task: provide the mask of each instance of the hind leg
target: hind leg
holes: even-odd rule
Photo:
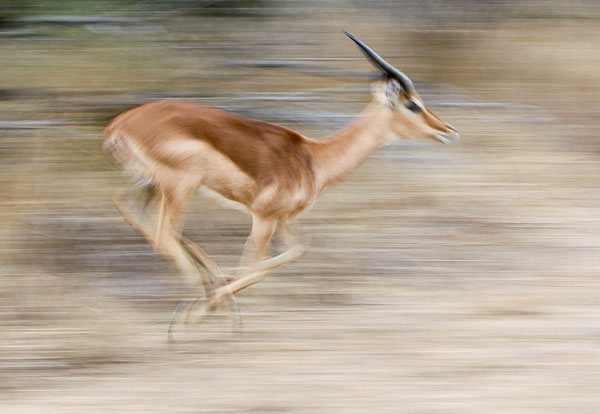
[[[184,220],[191,201],[199,185],[199,180],[186,185],[182,180],[168,182],[165,178],[157,184],[146,183],[132,190],[119,192],[113,199],[114,203],[128,222],[147,239],[154,249],[167,257],[184,276],[187,282],[193,289],[192,297],[196,303],[200,294],[196,291],[199,282],[203,285],[205,297],[209,298],[213,297],[215,289],[227,285],[227,280],[220,268],[203,250],[189,239],[181,235]],[[232,297],[227,303],[230,313],[230,318],[233,325],[240,325],[240,318],[235,301]],[[169,328],[169,334],[177,321],[178,311],[183,307],[180,303]],[[202,273],[201,267],[205,270],[207,274]]]
[[[190,262],[194,265],[201,265],[207,272],[207,277],[202,279],[206,296],[210,300],[213,296],[216,288],[226,288],[227,280],[219,266],[207,255],[205,251],[189,239],[180,235],[183,221],[193,194],[197,191],[198,185],[182,186],[181,181],[175,185],[169,186],[161,183],[159,195],[160,199],[155,240],[155,248],[165,253],[184,274],[188,274]],[[232,295],[227,302],[231,321],[234,326],[240,323],[239,313]],[[179,306],[173,317],[169,331],[170,333],[177,320]],[[199,295],[195,294],[193,303],[197,303]]]
[[[202,273],[199,266],[207,270],[207,277],[200,277],[200,281],[204,286],[206,295],[211,297],[214,286],[214,275],[216,266],[207,265],[205,261],[183,243],[181,234],[184,220],[190,204],[199,184],[193,183],[186,185],[180,182],[171,184],[164,180],[157,186],[156,193],[157,205],[154,211],[154,224],[153,231],[146,236],[156,250],[164,254],[184,275],[192,285],[197,285],[199,277]]]
[[[155,185],[149,181],[139,185],[135,185],[132,189],[128,188],[118,191],[113,197],[113,202],[115,206],[130,225],[147,239],[151,242],[152,238],[151,235],[155,235],[157,222],[155,216],[158,204],[157,190]]]
[[[163,185],[147,181],[141,185],[137,185],[132,189],[123,190],[113,197],[114,204],[131,226],[144,236],[155,250],[165,255],[184,275],[188,284],[196,287],[200,280],[205,288],[207,296],[211,295],[214,288],[213,283],[200,276],[202,272],[197,266],[207,267],[180,245],[181,225],[196,187],[192,186],[180,189],[165,189]]]

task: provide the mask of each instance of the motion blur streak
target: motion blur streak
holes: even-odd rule
[[[0,342],[0,413],[260,413],[551,413],[595,412],[600,404],[600,350],[597,331],[600,314],[600,216],[598,116],[600,109],[600,5],[592,0],[561,2],[471,0],[329,1],[82,1],[0,1]],[[297,219],[311,246],[300,260],[274,271],[271,277],[237,297],[245,329],[232,334],[224,310],[182,330],[176,346],[168,350],[164,336],[174,307],[189,291],[177,271],[122,219],[110,200],[114,191],[128,187],[130,182],[101,151],[102,129],[120,112],[151,101],[167,99],[221,107],[250,118],[278,123],[311,137],[329,136],[353,122],[370,99],[368,87],[376,72],[342,32],[352,32],[410,78],[429,109],[461,132],[461,139],[445,146],[433,140],[397,141],[375,154],[346,180],[330,188],[310,210]],[[225,270],[236,268],[252,218],[199,194],[191,206],[184,232]]]

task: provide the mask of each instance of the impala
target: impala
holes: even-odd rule
[[[288,128],[263,121],[248,119],[228,111],[198,104],[178,101],[161,101],[148,103],[119,114],[106,128],[103,146],[122,166],[140,179],[139,192],[134,198],[133,205],[120,197],[114,199],[122,213],[148,240],[155,250],[165,255],[186,275],[202,281],[207,299],[200,314],[200,319],[226,301],[235,308],[234,294],[264,279],[268,271],[297,259],[304,251],[287,223],[312,205],[325,189],[357,168],[371,153],[397,139],[410,138],[432,138],[445,143],[458,138],[458,131],[432,113],[424,104],[409,78],[384,60],[365,44],[350,34],[346,33],[360,48],[381,73],[381,79],[374,84],[372,102],[358,120],[330,138],[318,140],[309,138]],[[245,206],[252,216],[252,228],[242,255],[243,271],[237,279],[229,280],[203,250],[181,234],[183,221],[193,196],[200,187],[205,187],[227,199]],[[265,261],[265,252],[276,230],[284,234],[288,251]],[[207,276],[203,278],[200,266],[206,270]]]

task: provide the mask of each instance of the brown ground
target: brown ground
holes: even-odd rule
[[[340,2],[269,8],[240,17],[127,14],[132,20],[69,26],[34,24],[35,35],[10,34],[0,40],[0,222],[0,412],[5,413],[546,413],[595,413],[600,405],[600,214],[598,121],[600,73],[600,12],[593,2],[580,1],[570,9],[553,2],[542,10],[527,2],[509,8],[464,0],[459,7],[427,0],[425,10],[410,1],[404,10],[383,1],[372,7]],[[127,182],[99,151],[102,127],[120,110],[157,98],[175,97],[222,106],[252,117],[279,122],[312,136],[326,136],[351,121],[367,100],[369,68],[354,45],[340,33],[344,29],[352,31],[412,76],[430,108],[461,131],[462,140],[452,145],[415,141],[395,144],[378,153],[346,181],[331,189],[298,223],[312,243],[305,257],[240,295],[238,301],[245,324],[243,333],[231,334],[224,314],[180,333],[177,346],[168,350],[165,333],[174,307],[185,291],[177,274],[120,217],[110,201],[112,192]],[[248,217],[198,196],[184,232],[203,247],[225,268],[235,267],[250,225]]]

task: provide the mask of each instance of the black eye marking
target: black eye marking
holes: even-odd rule
[[[410,110],[412,112],[417,113],[422,112],[422,107],[418,103],[413,100],[409,100],[409,101],[406,106],[406,108]]]

